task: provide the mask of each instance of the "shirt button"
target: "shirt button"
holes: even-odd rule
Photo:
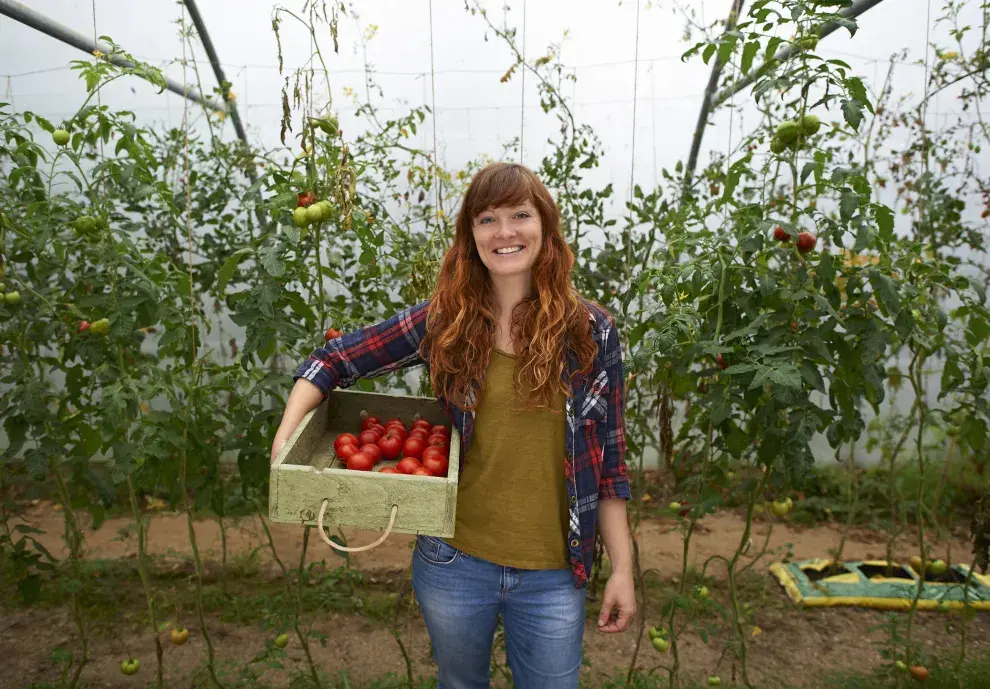
[[[570,498],[570,502],[573,504],[577,502],[577,498],[576,495],[572,495]]]
[[[572,539],[570,542],[571,547],[578,547],[579,545],[579,541],[576,539]]]

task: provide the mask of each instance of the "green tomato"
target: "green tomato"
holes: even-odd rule
[[[899,670],[902,671],[906,671],[908,668],[905,662],[901,660],[897,660],[895,663],[895,667]]]
[[[297,207],[293,212],[293,221],[296,226],[301,228],[306,227],[309,223],[307,207]]]
[[[770,147],[771,153],[777,154],[782,153],[786,148],[786,142],[776,137],[771,140]]]
[[[79,236],[86,236],[98,230],[99,224],[96,218],[86,215],[77,218],[73,223],[73,227]]]
[[[131,676],[137,673],[140,667],[140,661],[135,658],[121,660],[120,668],[121,672],[125,675]]]
[[[288,635],[285,632],[276,637],[273,643],[276,647],[280,648],[284,648],[288,645],[289,639]]]
[[[702,599],[708,599],[710,596],[710,592],[707,586],[702,585],[695,588],[695,592],[698,597]]]
[[[57,129],[52,132],[53,141],[59,146],[65,146],[69,142],[70,138],[69,132],[63,129]]]
[[[651,641],[658,638],[662,638],[666,636],[666,630],[660,627],[656,626],[652,626],[648,631],[649,637]]]
[[[331,136],[336,136],[339,130],[339,124],[337,119],[334,115],[329,115],[324,118],[311,118],[311,124],[316,127],[320,128],[323,132]]]
[[[804,135],[809,136],[816,134],[819,130],[821,126],[821,121],[818,116],[811,114],[807,114],[802,117],[801,124],[801,130]]]
[[[718,676],[709,676],[707,680],[708,686],[715,687],[721,685],[721,678]]]
[[[947,571],[948,567],[944,560],[937,559],[929,563],[928,567],[929,573],[935,576],[940,576]]]
[[[5,294],[4,296],[4,300],[6,304],[11,306],[19,304],[21,301],[21,297],[18,291],[13,291]]]
[[[313,204],[306,208],[306,213],[307,221],[311,224],[321,222],[323,218],[323,206],[317,204]]]
[[[779,517],[784,517],[789,513],[790,507],[786,500],[774,500],[772,503],[770,508],[773,514]]]
[[[103,318],[90,324],[90,332],[97,335],[105,335],[109,333],[110,327],[109,319]]]
[[[657,651],[662,653],[667,651],[669,647],[670,643],[665,638],[661,637],[656,638],[652,639],[652,645]]]
[[[775,136],[786,144],[796,139],[801,132],[801,126],[799,122],[793,120],[789,120],[780,123],[776,128],[775,132]]]
[[[682,507],[681,503],[677,501],[674,501],[669,504],[669,509],[674,512],[678,512],[681,508]]]

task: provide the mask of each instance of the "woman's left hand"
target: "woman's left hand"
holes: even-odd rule
[[[636,600],[632,573],[618,572],[613,572],[608,579],[605,589],[598,624],[598,631],[610,633],[625,631],[636,612]],[[613,620],[612,611],[617,608],[617,618]]]

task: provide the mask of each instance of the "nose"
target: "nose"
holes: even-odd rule
[[[494,236],[498,238],[506,238],[514,235],[511,225],[506,219],[500,217],[496,217],[495,221],[497,225],[496,231]]]

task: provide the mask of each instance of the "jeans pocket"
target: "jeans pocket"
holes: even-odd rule
[[[451,565],[456,559],[460,552],[455,548],[439,538],[426,535],[417,535],[415,549],[422,559],[426,562],[433,565]]]

